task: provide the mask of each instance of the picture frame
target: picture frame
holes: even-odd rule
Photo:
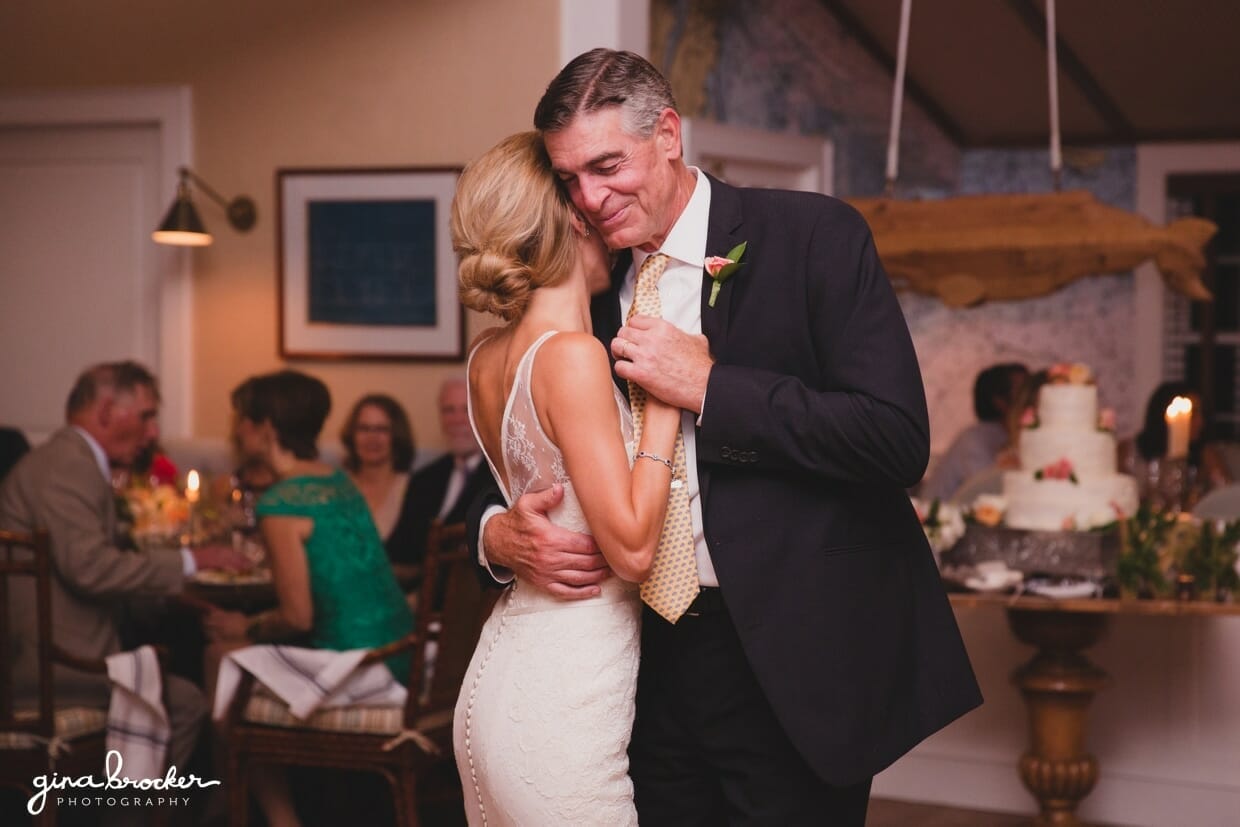
[[[461,167],[414,167],[410,168],[280,168],[276,172],[278,265],[279,351],[281,358],[429,361],[462,361],[465,347],[465,312],[458,299],[455,258],[449,232],[449,209]]]

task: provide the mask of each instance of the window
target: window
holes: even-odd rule
[[[1237,380],[1240,351],[1240,174],[1174,175],[1167,179],[1167,222],[1188,215],[1197,215],[1215,222],[1220,230],[1207,248],[1208,263],[1202,279],[1215,296],[1213,303],[1195,303],[1178,294],[1168,294],[1164,306],[1164,335],[1163,372],[1164,378],[1186,380],[1200,390],[1207,420],[1214,423],[1214,438],[1240,439],[1240,384]]]

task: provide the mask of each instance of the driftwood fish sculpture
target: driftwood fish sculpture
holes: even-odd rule
[[[850,203],[862,212],[870,224],[880,257],[895,286],[938,297],[949,306],[964,307],[990,300],[1011,300],[1045,295],[1085,276],[1127,271],[1152,257],[1167,286],[1193,299],[1205,301],[1213,298],[1199,277],[1206,264],[1203,249],[1218,228],[1212,222],[1196,217],[1181,218],[1162,228],[1135,214],[1100,203],[1085,190],[1046,194],[965,196],[939,200],[851,199]]]

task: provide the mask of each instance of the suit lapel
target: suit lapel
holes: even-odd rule
[[[593,324],[593,333],[602,343],[607,351],[612,368],[613,380],[628,399],[628,383],[615,374],[615,360],[611,353],[610,344],[621,326],[619,292],[632,262],[632,253],[627,249],[620,252],[611,272],[611,286],[608,290],[593,297],[591,301],[591,316]]]
[[[711,186],[711,202],[707,234],[706,257],[723,255],[741,242],[741,213],[739,193],[734,188],[708,175]],[[703,270],[702,279],[701,310],[702,332],[710,340],[712,353],[718,358],[727,339],[735,279],[744,275],[744,266],[721,286],[714,307],[710,306],[709,299],[714,283],[713,279]]]

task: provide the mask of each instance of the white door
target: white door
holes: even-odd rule
[[[37,438],[62,424],[64,403],[73,381],[83,367],[100,361],[133,358],[157,372],[160,365],[160,277],[150,234],[161,218],[159,126],[49,126],[0,128],[0,390],[0,424],[16,425]]]

